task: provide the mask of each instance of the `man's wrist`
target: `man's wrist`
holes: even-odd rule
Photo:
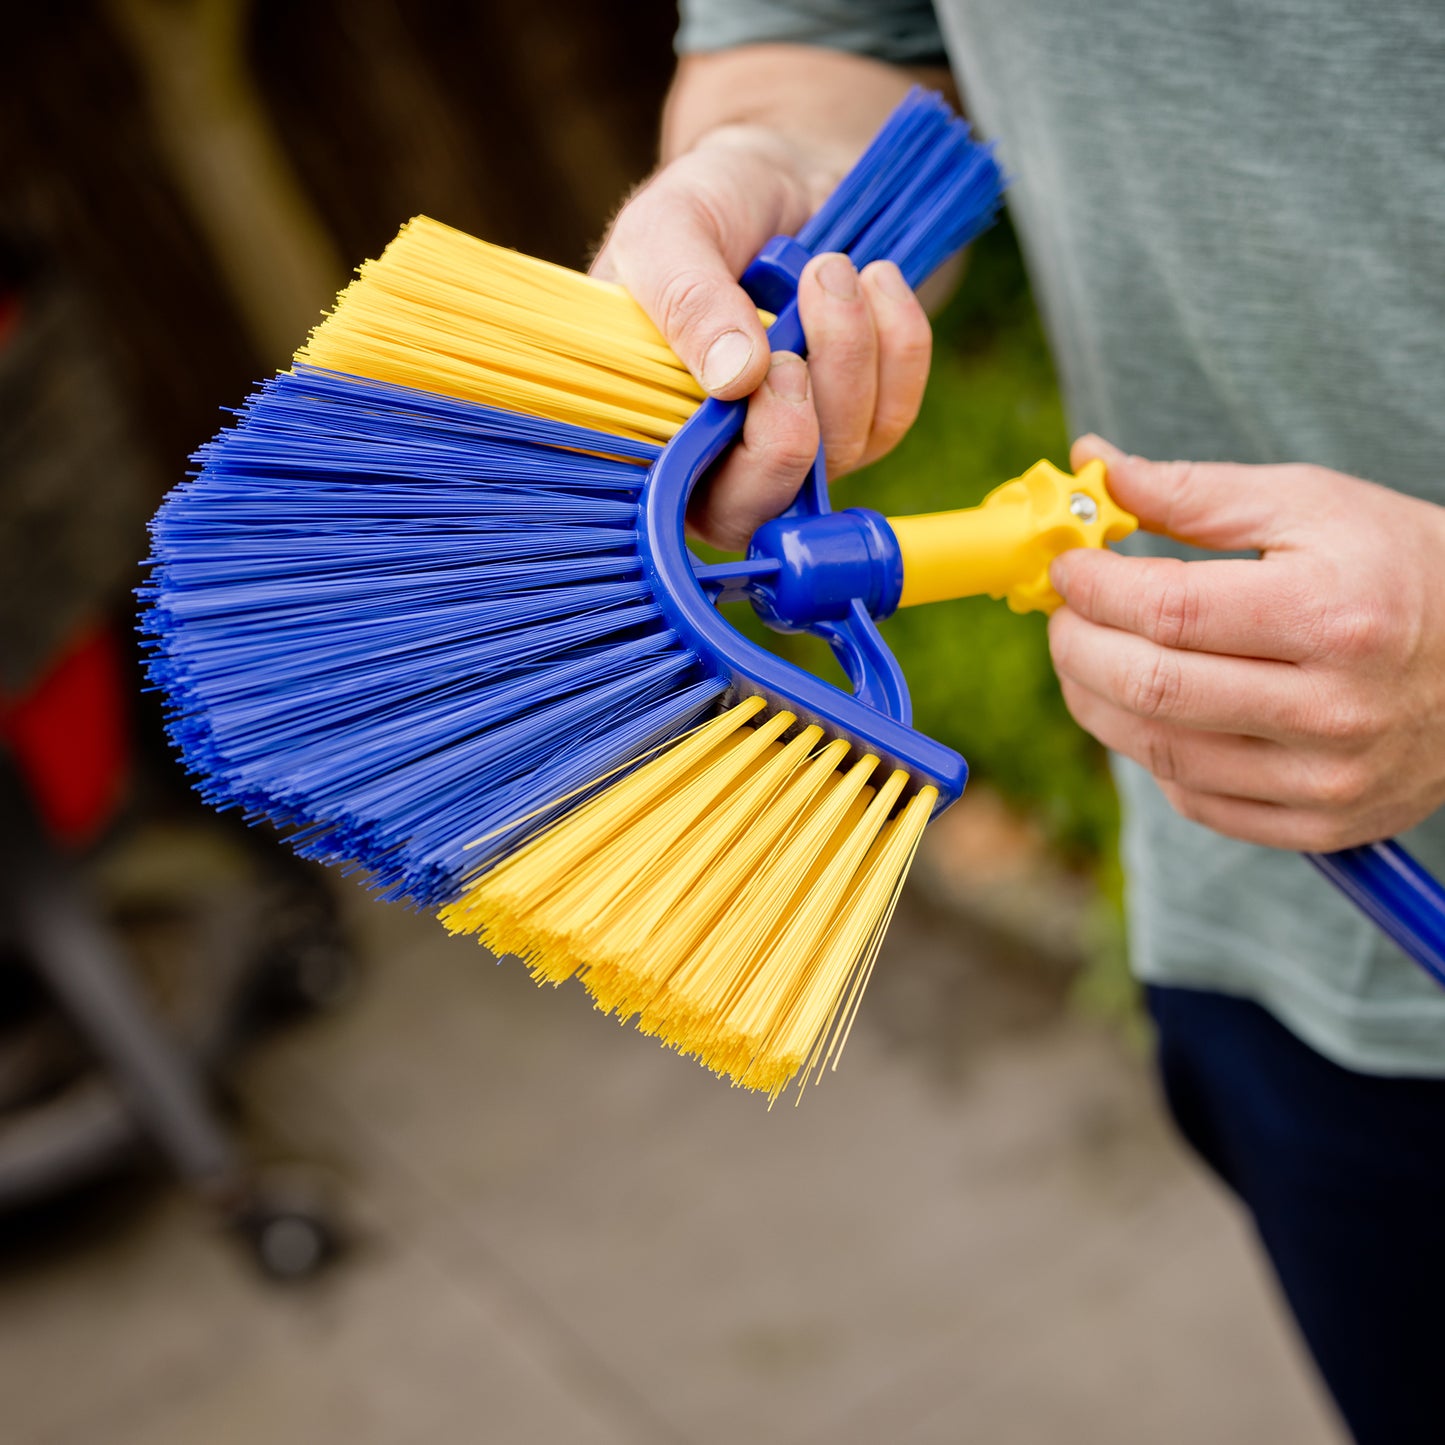
[[[775,126],[764,122],[734,121],[723,124],[699,135],[689,151],[722,153],[763,167],[772,182],[784,181],[795,194],[788,210],[797,212],[795,225],[813,213],[832,192],[853,161],[845,146],[821,147],[791,136]]]
[[[682,57],[663,117],[662,158],[665,162],[694,148],[704,137],[733,126],[758,127],[792,146],[810,187],[822,185],[825,194],[846,172],[915,80],[900,66],[841,51],[807,45],[762,44]]]

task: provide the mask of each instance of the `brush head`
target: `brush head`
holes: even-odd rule
[[[256,392],[154,519],[151,583],[143,590],[152,679],[170,694],[171,731],[209,801],[279,825],[305,855],[364,872],[385,896],[442,908],[447,925],[524,956],[542,981],[578,975],[601,1004],[745,1085],[775,1094],[806,1065],[836,1057],[924,824],[963,787],[963,759],[909,729],[906,685],[862,604],[821,625],[855,682],[851,698],[746,642],[715,613],[716,598],[767,589],[758,571],[699,568],[682,536],[687,497],[742,424],[743,404],[707,401],[626,292],[417,219],[359,276],[299,354],[297,368]],[[805,349],[792,295],[802,261],[819,249],[895,259],[914,283],[993,218],[1001,182],[991,157],[935,98],[912,96],[798,242],[778,241],[743,278],[759,305],[776,312],[773,345]],[[828,509],[821,461],[794,512]]]

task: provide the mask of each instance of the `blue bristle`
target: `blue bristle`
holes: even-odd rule
[[[723,689],[668,630],[640,573],[635,527],[638,494],[656,447],[371,381],[303,369],[267,382],[240,408],[237,425],[200,450],[198,472],[172,494],[153,523],[153,577],[144,592],[151,679],[170,695],[172,735],[209,801],[285,827],[305,855],[366,869],[386,895],[431,904],[451,895],[462,872],[483,857],[466,843],[492,833],[500,847],[538,803],[584,786],[702,716]]]
[[[859,267],[884,257],[897,263],[910,284],[916,286],[949,257],[990,225],[1000,206],[1005,183],[991,148],[971,140],[968,127],[939,96],[916,89],[888,120],[857,163],[815,215],[797,234],[797,239],[809,252],[847,251]]]
[[[152,524],[151,581],[142,589],[151,681],[168,695],[170,732],[207,801],[280,826],[303,855],[367,873],[384,896],[429,906],[454,897],[463,878],[576,801],[576,795],[706,717],[725,688],[714,669],[671,632],[642,572],[637,533],[639,495],[657,446],[403,387],[303,367],[265,383],[237,410],[235,424],[197,452],[195,473],[171,494]],[[913,94],[798,238],[810,251],[847,250],[859,265],[887,256],[915,286],[994,218],[1003,185],[996,162],[937,97]]]

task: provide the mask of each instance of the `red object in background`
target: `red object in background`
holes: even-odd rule
[[[77,636],[25,697],[0,699],[0,742],[10,751],[46,825],[59,842],[78,849],[95,840],[114,815],[125,792],[129,768],[128,712],[119,645],[110,628],[96,625]]]
[[[20,299],[16,293],[0,292],[0,346],[6,344],[12,332],[18,327],[21,311]]]

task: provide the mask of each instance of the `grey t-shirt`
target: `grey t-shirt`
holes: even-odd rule
[[[1008,0],[939,0],[935,17],[913,0],[684,0],[679,50],[707,50],[761,39],[823,44],[907,61],[946,46],[977,128],[996,139],[1013,183],[1009,199],[1060,373],[1071,422],[1143,455],[1256,463],[1312,461],[1445,504],[1445,4],[1432,0]],[[1144,979],[1221,990],[1258,999],[1324,1054],[1361,1071],[1445,1075],[1445,995],[1296,855],[1239,844],[1179,818],[1144,771],[1120,761],[1131,954]],[[1404,839],[1424,863],[1445,877],[1445,812]],[[1140,538],[1141,549],[1181,552],[1156,538]]]

